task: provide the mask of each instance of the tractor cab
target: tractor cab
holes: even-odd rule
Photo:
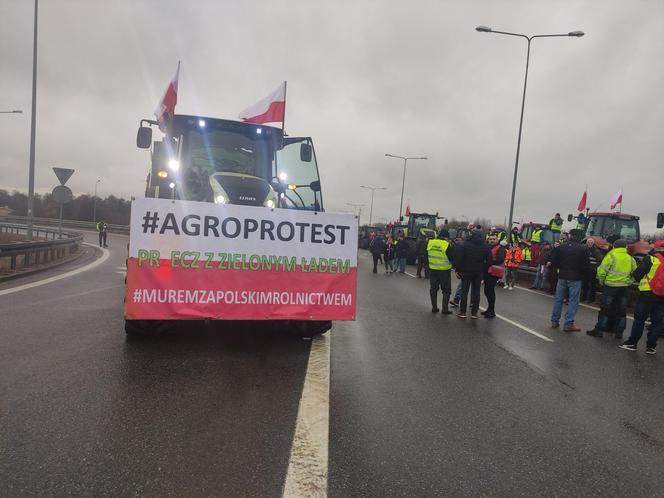
[[[163,140],[152,143],[152,130],[149,126],[156,125],[156,121],[142,120],[137,137],[137,147],[145,149],[152,147],[152,166],[147,180],[146,197],[152,197],[229,204],[322,211],[323,205],[319,174],[311,138],[284,137],[278,128],[242,122],[188,115],[175,115]]]
[[[436,231],[436,221],[439,216],[425,213],[411,213],[408,222],[406,235],[410,238],[414,238],[416,239],[420,236],[427,236],[432,233],[435,237]]]
[[[608,213],[597,212],[588,214],[588,221],[585,233],[586,238],[592,237],[595,241],[596,246],[603,251],[608,251],[610,247],[608,240],[610,238],[620,238],[625,240],[628,244],[628,250],[631,254],[636,255],[647,254],[651,248],[648,243],[640,240],[640,229],[638,216],[621,213]]]

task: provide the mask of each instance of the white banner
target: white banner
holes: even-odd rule
[[[139,250],[152,249],[164,254],[173,251],[191,251],[215,253],[214,261],[220,253],[233,253],[279,255],[301,258],[329,258],[349,260],[351,268],[357,266],[358,221],[354,215],[261,207],[230,205],[178,200],[143,198],[132,201],[129,257],[138,257]]]

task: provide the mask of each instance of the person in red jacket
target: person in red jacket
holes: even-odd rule
[[[505,280],[506,284],[505,288],[512,291],[518,278],[518,270],[523,260],[523,253],[518,244],[512,243],[506,252],[505,257],[505,263],[506,273]]]

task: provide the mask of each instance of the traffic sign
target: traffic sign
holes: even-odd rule
[[[73,199],[73,195],[71,189],[63,185],[59,185],[54,188],[52,192],[52,196],[55,201],[61,204],[68,203]]]
[[[73,174],[76,170],[72,169],[54,167],[52,168],[60,183],[63,187],[64,186],[68,180]]]

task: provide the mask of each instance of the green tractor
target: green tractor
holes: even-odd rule
[[[311,137],[285,137],[281,129],[262,125],[200,116],[175,115],[164,137],[156,142],[152,140],[152,126],[158,126],[157,121],[142,119],[137,137],[137,147],[151,151],[151,167],[147,177],[145,197],[172,199],[176,203],[182,200],[250,206],[263,206],[267,208],[324,211],[318,167]],[[331,328],[331,321],[310,321],[284,320],[279,323],[296,335],[311,336],[325,332]],[[169,324],[166,320],[125,320],[126,334],[141,335],[157,333]]]
[[[417,257],[417,250],[416,252],[418,238],[422,236],[427,237],[433,235],[435,238],[436,232],[436,222],[439,218],[438,214],[418,213],[410,213],[407,225],[398,225],[392,228],[394,238],[395,228],[397,236],[399,231],[403,231],[405,238],[404,240],[408,247],[407,258],[407,264],[415,264]]]

